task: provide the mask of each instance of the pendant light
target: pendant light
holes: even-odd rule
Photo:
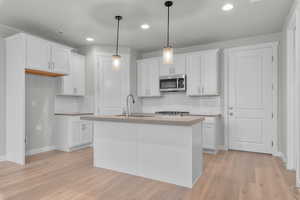
[[[164,47],[163,52],[163,63],[166,64],[173,64],[173,50],[172,46],[171,46],[169,41],[170,29],[170,8],[173,4],[173,2],[171,1],[167,1],[166,0],[165,5],[168,9],[168,13],[167,30],[167,45]]]
[[[119,54],[119,24],[121,19],[122,21],[122,16],[115,16],[115,18],[117,21],[117,36],[116,47],[116,51],[115,55],[112,56],[112,65],[114,70],[119,70],[121,63],[121,56]]]

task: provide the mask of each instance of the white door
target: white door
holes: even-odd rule
[[[272,149],[272,136],[273,132],[272,123],[273,109],[272,86],[272,78],[273,74],[272,65],[273,48],[250,48],[248,49],[232,50],[229,54],[229,101],[228,105],[229,129],[229,148],[235,150],[265,153],[271,153]]]
[[[127,70],[127,61],[123,56],[121,61],[122,65],[119,70],[113,69],[112,64],[112,56],[98,56],[97,89],[97,114],[110,115],[121,114],[125,108],[126,97],[129,93],[129,85],[126,77],[129,77]]]
[[[27,69],[31,69],[43,71],[51,71],[50,64],[50,43],[46,41],[29,35],[27,36],[26,55],[26,67]]]

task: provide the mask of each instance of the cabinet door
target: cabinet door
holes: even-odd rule
[[[81,143],[82,145],[92,143],[92,123],[88,122],[82,122],[81,125]]]
[[[219,90],[218,72],[219,74],[218,67],[218,54],[216,51],[212,51],[204,54],[204,61],[203,65],[201,78],[202,82],[203,91],[202,95],[218,95]]]
[[[81,121],[73,121],[71,124],[71,130],[72,130],[70,134],[70,146],[71,148],[77,146],[79,146],[81,143]]]
[[[202,91],[201,78],[203,62],[203,56],[200,54],[191,54],[187,56],[187,95],[192,96],[200,96]]]
[[[147,92],[146,93],[147,87],[147,78],[148,80],[146,64],[143,60],[141,60],[137,62],[137,70],[138,78],[137,76],[138,83],[137,88],[138,86],[138,96],[141,97],[145,97]]]
[[[186,74],[186,55],[182,55],[180,54],[178,55],[174,55],[174,60],[173,64],[163,64],[163,63],[162,59],[158,59],[160,60],[160,76],[164,76],[180,74]]]
[[[85,57],[77,54],[73,54],[72,57],[72,67],[71,65],[72,70],[72,74],[73,90],[74,95],[83,96],[85,95]]]
[[[52,44],[51,51],[51,59],[53,66],[53,72],[58,73],[64,74],[68,74],[70,71],[70,49],[68,49],[62,46],[54,44]]]
[[[42,39],[28,35],[27,37],[26,54],[26,68],[44,71],[51,71],[50,60],[50,43]]]
[[[215,124],[211,123],[204,123],[203,126],[203,144],[202,142],[203,148],[208,149],[215,150],[217,149],[216,144],[216,131]]]
[[[72,54],[71,57],[71,62],[70,73],[62,78],[62,82],[61,87],[59,93],[61,95],[65,95],[84,96],[85,94],[85,57],[78,54]]]
[[[174,70],[172,69],[171,68],[170,72],[176,71],[173,73],[178,74],[186,74],[186,55],[175,55],[174,59],[174,63],[172,67],[174,68]]]
[[[147,64],[148,72],[148,78],[149,84],[148,82],[150,92],[150,96],[160,96],[159,79],[159,71],[160,73],[159,64],[159,59],[157,58],[152,59],[148,60]]]
[[[154,58],[150,59],[147,59],[138,61],[138,96],[143,97],[145,97],[160,96],[159,85],[159,58]]]

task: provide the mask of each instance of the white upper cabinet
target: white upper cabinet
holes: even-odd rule
[[[141,97],[151,97],[160,96],[159,84],[160,62],[160,58],[152,58],[150,59],[146,59],[137,61],[138,81],[138,96]]]
[[[50,64],[51,48],[50,43],[42,39],[28,35],[27,37],[26,48],[26,68],[28,69],[32,69],[44,71],[51,71],[51,62]]]
[[[70,57],[71,49],[67,47],[36,37],[30,35],[26,35],[26,68],[36,70],[56,73],[63,74],[68,74],[70,70]]]
[[[63,46],[55,44],[52,44],[51,47],[51,60],[54,74],[55,73],[68,74],[70,71],[70,56],[71,52],[70,49],[67,48]]]
[[[192,96],[210,96],[219,95],[219,49],[215,50],[212,50],[194,53],[187,54],[187,95]]]
[[[81,55],[74,53],[72,53],[70,62],[71,62],[70,72],[68,76],[66,76],[62,77],[61,84],[59,90],[59,95],[81,96],[85,96],[85,57]]]
[[[173,64],[167,65],[169,64],[163,64],[163,62],[161,58],[160,60],[160,76],[166,76],[180,74],[186,74],[186,56],[183,54],[176,54],[178,55],[174,55],[174,60]]]

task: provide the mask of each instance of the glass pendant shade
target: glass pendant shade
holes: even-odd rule
[[[120,69],[121,61],[121,56],[119,54],[119,35],[120,19],[121,21],[123,17],[121,16],[115,16],[115,18],[117,21],[117,33],[116,50],[115,55],[112,56],[112,68],[114,71],[118,71]]]
[[[163,64],[173,64],[173,58],[174,60],[173,55],[173,48],[171,47],[165,47],[163,50]]]
[[[121,61],[121,56],[119,55],[113,55],[112,58],[112,64],[113,70],[119,71],[118,70],[120,69]]]

